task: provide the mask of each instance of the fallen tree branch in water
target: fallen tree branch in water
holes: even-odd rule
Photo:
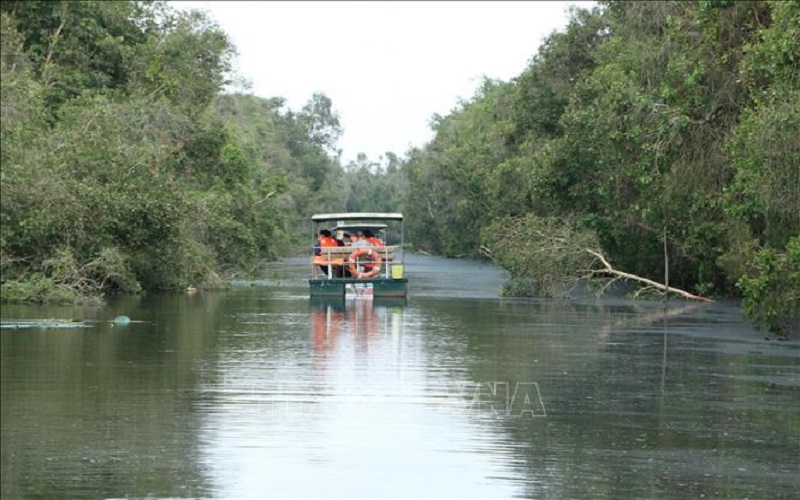
[[[604,268],[589,271],[591,275],[601,274],[605,274],[646,284],[650,287],[660,290],[667,293],[671,292],[693,300],[712,302],[711,299],[693,294],[686,291],[665,285],[646,278],[614,269],[604,256],[599,252],[586,247],[585,251],[597,258],[602,264]]]
[[[596,295],[602,295],[616,282],[622,280],[638,283],[640,287],[635,295],[640,295],[649,289],[658,290],[663,294],[673,293],[689,299],[707,302],[712,300],[641,276],[615,269],[605,255],[599,250],[601,246],[597,235],[593,230],[584,228],[569,218],[546,218],[529,215],[523,217],[502,219],[495,222],[485,233],[492,240],[479,250],[508,272],[511,279],[503,288],[507,295],[552,297],[571,296],[582,280],[602,285]],[[503,238],[494,238],[501,233]]]

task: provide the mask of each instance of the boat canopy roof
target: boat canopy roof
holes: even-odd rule
[[[316,214],[312,215],[311,220],[314,222],[339,221],[402,221],[404,216],[400,213],[363,212],[346,212],[344,213],[330,213]]]
[[[330,230],[337,231],[341,230],[350,234],[353,234],[360,230],[362,231],[366,229],[369,229],[373,231],[384,231],[388,228],[386,224],[378,223],[346,223],[335,226]]]

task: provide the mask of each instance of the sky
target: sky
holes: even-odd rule
[[[206,10],[228,35],[238,51],[234,67],[237,75],[250,82],[250,93],[265,98],[284,97],[290,109],[299,111],[315,92],[321,92],[331,99],[334,110],[338,113],[343,130],[339,143],[342,165],[355,160],[358,153],[365,153],[370,161],[377,161],[389,150],[402,158],[411,147],[422,147],[433,138],[429,123],[434,114],[446,116],[462,101],[472,99],[484,77],[508,81],[522,74],[546,36],[567,26],[569,5],[591,6],[592,2],[534,1],[219,1],[172,1],[176,8]]]

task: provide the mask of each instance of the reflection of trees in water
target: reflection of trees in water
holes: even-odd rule
[[[527,415],[488,413],[494,405],[472,405],[470,410],[486,410],[478,418],[508,437],[498,437],[496,454],[513,448],[527,497],[538,498],[649,496],[675,490],[675,481],[685,483],[689,497],[711,492],[741,496],[748,490],[724,479],[730,472],[719,460],[713,477],[703,477],[704,459],[720,459],[712,449],[725,444],[716,429],[738,429],[743,433],[753,429],[751,418],[732,423],[730,411],[708,411],[703,388],[709,382],[706,373],[693,367],[726,365],[712,353],[688,351],[669,341],[669,322],[684,322],[710,306],[696,303],[674,303],[666,312],[660,304],[628,302],[573,302],[549,300],[427,300],[420,304],[427,351],[450,364],[449,377],[454,381],[467,379],[470,388],[480,386],[485,396],[494,382],[512,387],[519,382],[537,382],[547,414],[543,419]],[[714,382],[714,397],[728,400],[727,389],[741,385],[727,380]],[[769,433],[768,424],[758,423],[759,432]],[[786,448],[779,453],[791,464]],[[776,491],[786,491],[784,482]]]
[[[670,324],[691,324],[707,304],[677,304],[666,311],[659,306],[630,303],[608,304],[514,301],[498,305],[464,304],[454,309],[454,303],[428,304],[439,312],[424,315],[448,324],[455,342],[431,339],[438,347],[451,346],[449,357],[461,359],[468,367],[469,379],[476,384],[491,381],[537,381],[548,415],[544,418],[521,417],[515,414],[494,416],[488,425],[497,425],[510,439],[498,441],[498,447],[511,446],[522,461],[518,466],[526,487],[525,496],[555,498],[589,497],[596,498],[645,497],[676,492],[697,498],[702,494],[729,497],[751,496],[759,475],[773,476],[766,490],[780,495],[796,490],[798,483],[782,464],[797,464],[797,454],[779,438],[764,444],[792,425],[786,410],[791,404],[790,391],[765,391],[765,385],[742,384],[729,377],[712,377],[710,372],[735,370],[725,352],[686,348],[686,336],[674,342],[669,338]],[[750,477],[738,482],[738,466],[747,466]],[[754,354],[753,365],[766,362],[763,354]],[[760,445],[744,436],[763,436]],[[743,402],[750,409],[744,413],[736,410]]]
[[[103,310],[112,317],[119,311],[141,322],[122,327],[101,323],[78,333],[43,331],[1,336],[3,393],[2,418],[3,465],[2,470],[3,497],[38,496],[49,498],[66,498],[87,495],[102,497],[143,496],[204,496],[209,493],[195,438],[199,424],[194,408],[199,402],[193,389],[198,383],[198,367],[213,345],[217,309],[223,295],[205,294],[194,296],[178,295],[123,299]],[[41,338],[31,350],[31,334]]]

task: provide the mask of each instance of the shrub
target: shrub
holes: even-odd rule
[[[748,271],[737,283],[743,294],[743,307],[746,315],[752,319],[756,325],[777,334],[790,334],[800,332],[800,236],[796,236],[788,242],[786,253],[781,253],[770,247],[762,248],[758,250],[749,266]]]

